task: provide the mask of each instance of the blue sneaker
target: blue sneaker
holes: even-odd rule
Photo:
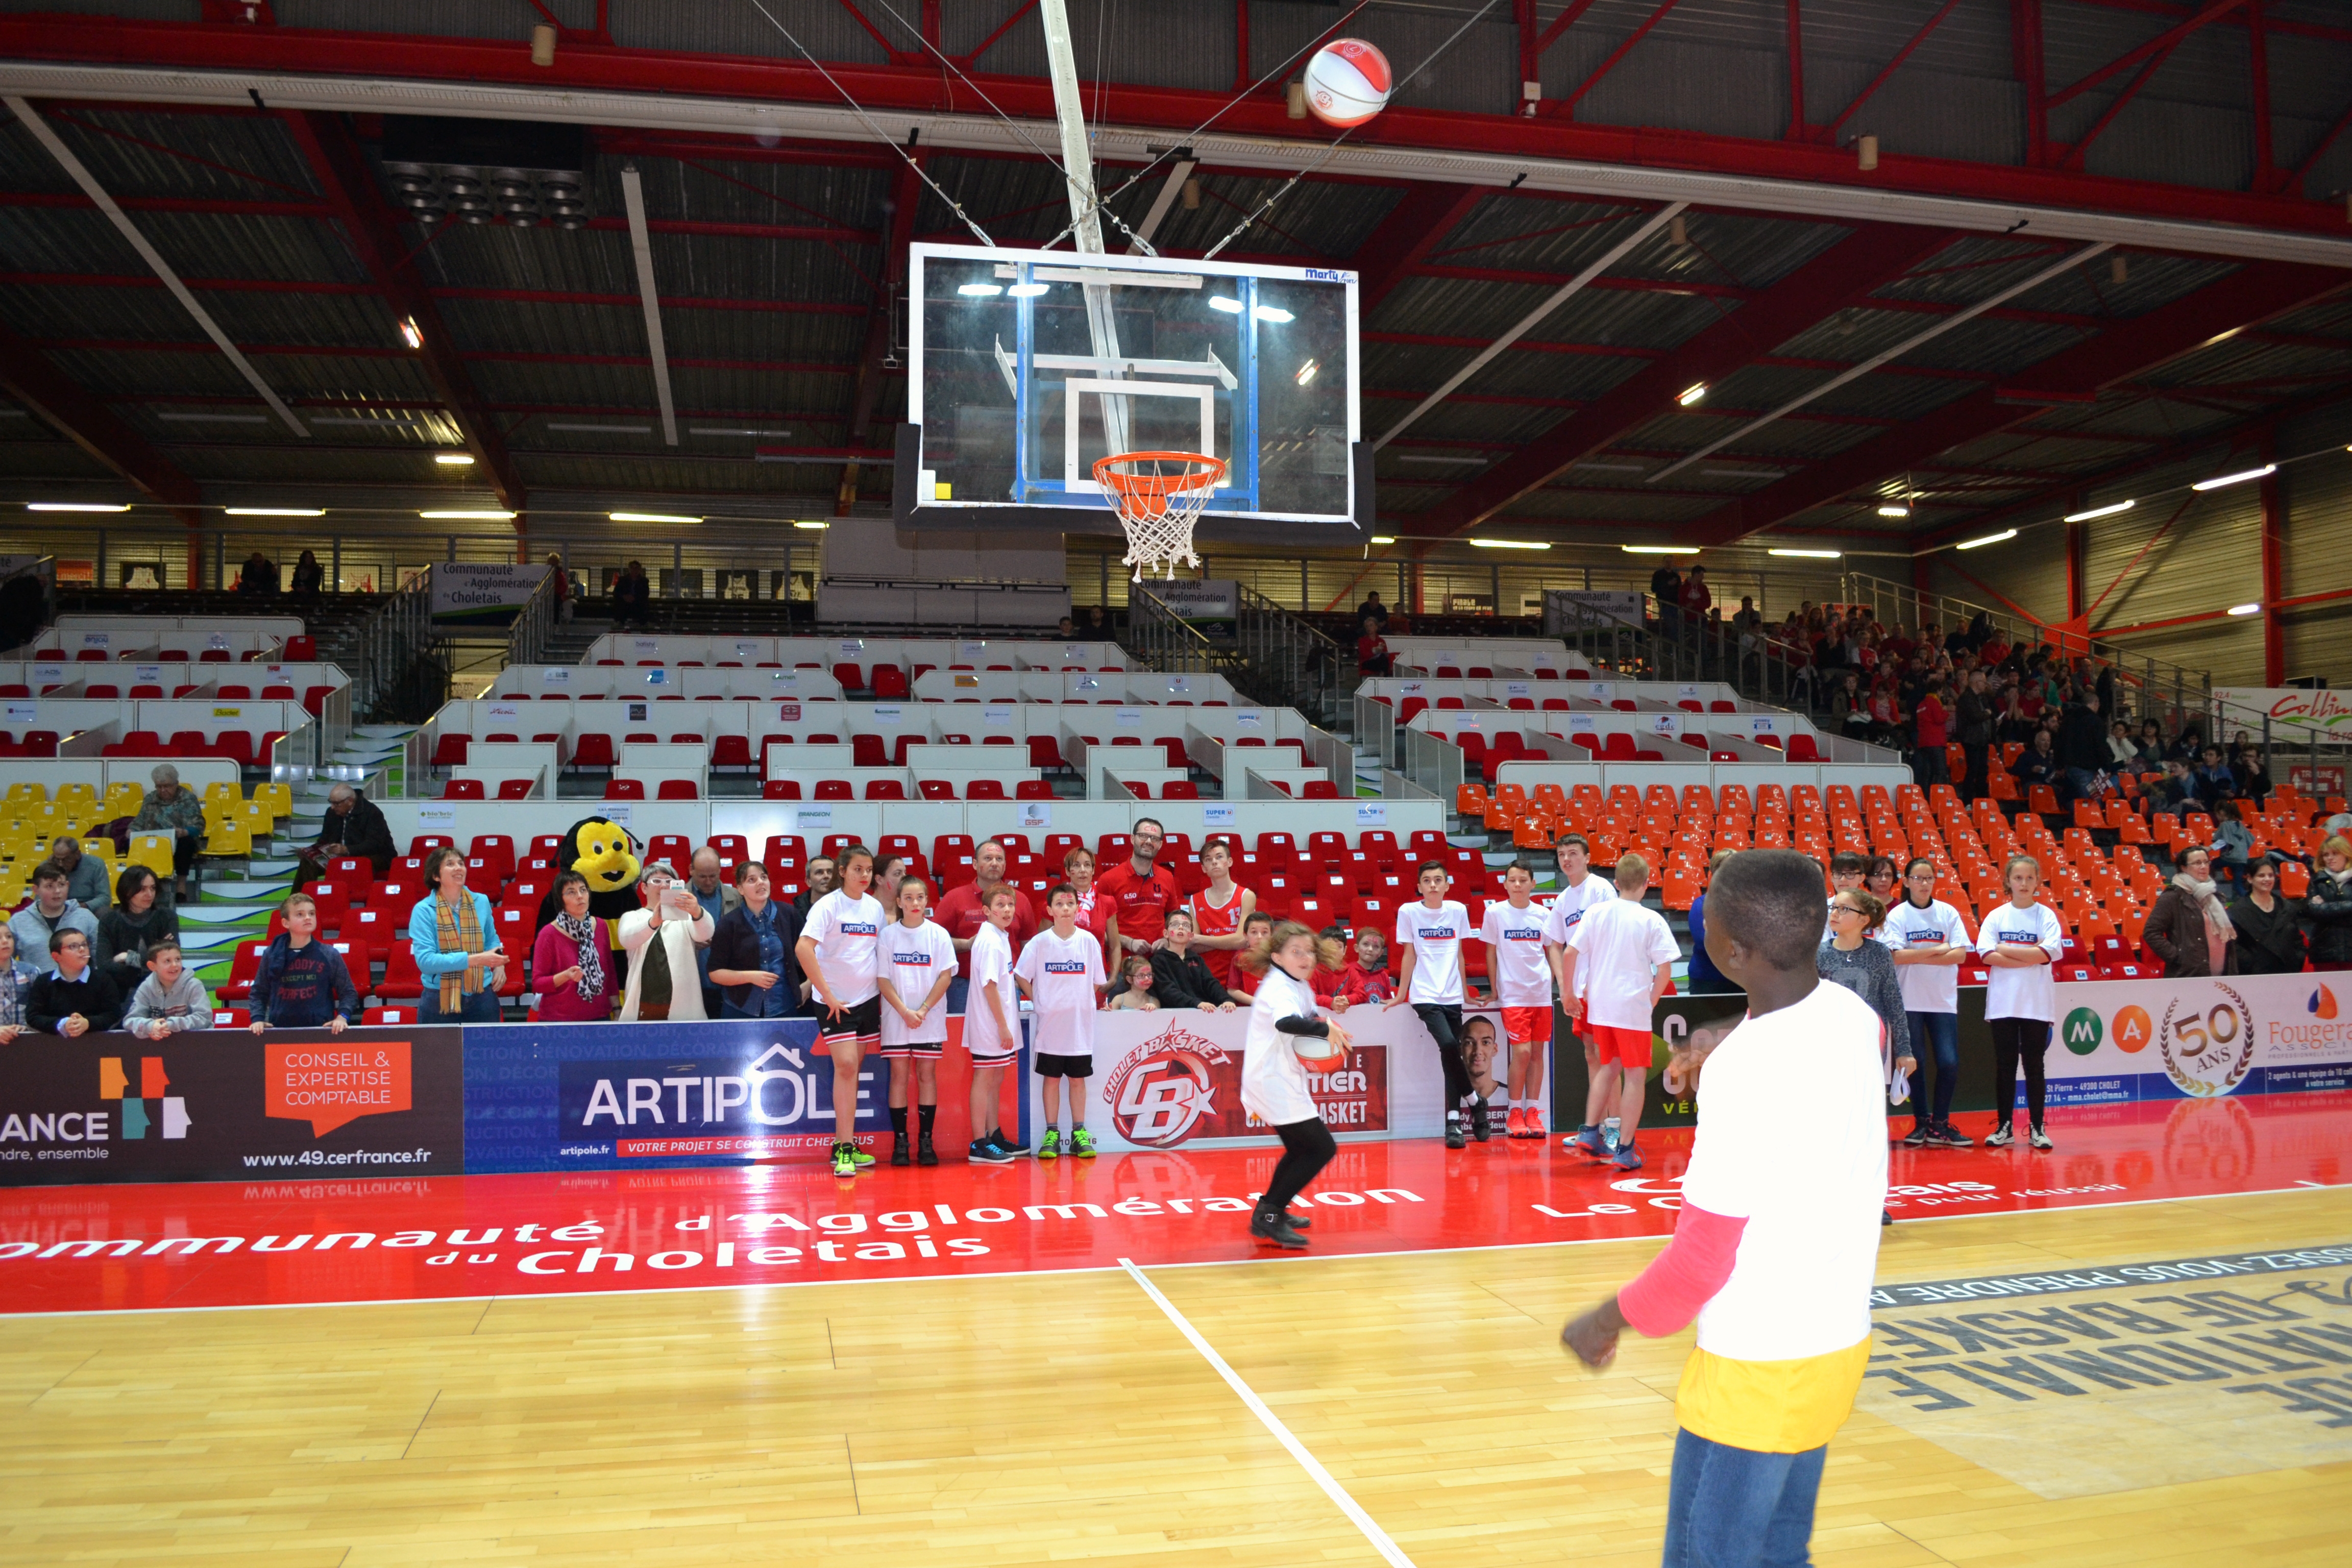
[[[1641,1169],[1643,1163],[1640,1154],[1631,1142],[1619,1143],[1611,1158],[1614,1165],[1621,1170],[1633,1171]]]
[[[1012,1163],[1013,1155],[988,1139],[972,1142],[967,1157],[971,1163],[1005,1164]]]
[[[1596,1159],[1607,1159],[1610,1152],[1603,1141],[1603,1136],[1600,1129],[1594,1126],[1585,1126],[1563,1142],[1567,1147]]]

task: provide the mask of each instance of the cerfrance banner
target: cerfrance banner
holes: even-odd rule
[[[1244,1006],[1228,1014],[1193,1010],[1109,1011],[1097,1015],[1087,1123],[1103,1151],[1265,1144],[1277,1142],[1272,1129],[1253,1117],[1240,1100],[1241,1074],[1249,1013]],[[1434,1043],[1412,1010],[1364,1006],[1338,1016],[1352,1041],[1340,1066],[1326,1073],[1309,1073],[1309,1090],[1334,1135],[1381,1138],[1434,1137],[1444,1131],[1443,1077]],[[1465,1015],[1466,1055],[1475,1087],[1502,1101],[1508,1062],[1497,1013],[1490,1010]],[[1043,1127],[1043,1081],[1033,1073],[1025,1091],[1033,1124]]]
[[[503,627],[512,623],[547,573],[545,564],[442,563],[435,564],[430,571],[430,615],[436,627]]]
[[[2214,1098],[2243,1093],[2340,1092],[2352,1086],[2352,987],[2342,975],[2315,973],[2074,984],[2056,987],[2058,1016],[2045,1061],[2053,1101],[2062,1103]]]
[[[2266,718],[2274,741],[2284,734],[2306,735],[2315,731],[2321,737],[2352,737],[2352,697],[2333,690],[2294,688],[2216,688],[2211,691],[2216,738],[2245,729],[2258,737]]]
[[[455,1026],[402,1030],[273,1032],[258,1038],[244,1031],[181,1032],[159,1043],[122,1034],[93,1034],[72,1039],[42,1037],[0,1054],[0,1184],[247,1178],[267,1173],[347,1176],[450,1176],[465,1170],[461,1031]]]
[[[477,1173],[723,1165],[824,1157],[833,1142],[835,1063],[815,1051],[816,1023],[807,1018],[647,1024],[522,1025],[468,1029],[465,1067],[468,1171]],[[955,1154],[968,1140],[969,1061],[957,1044],[961,1019],[950,1019],[950,1040],[938,1068],[940,1148]],[[871,1052],[859,1064],[856,1137],[869,1152],[887,1141],[889,1063]]]
[[[1239,584],[1234,580],[1203,580],[1195,582],[1170,581],[1150,585],[1150,592],[1179,618],[1204,635],[1227,638],[1236,634],[1239,602]]]

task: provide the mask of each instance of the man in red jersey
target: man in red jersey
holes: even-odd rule
[[[1183,906],[1183,899],[1174,874],[1155,865],[1157,857],[1165,841],[1164,826],[1153,817],[1137,819],[1130,833],[1131,858],[1128,863],[1116,866],[1097,878],[1094,887],[1099,900],[1108,900],[1112,906],[1107,928],[1107,947],[1110,952],[1148,954],[1163,933],[1166,912]]]

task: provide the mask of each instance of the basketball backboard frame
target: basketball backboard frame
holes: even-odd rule
[[[1092,462],[1112,447],[1200,450],[1229,465],[1195,531],[1201,538],[1264,541],[1271,525],[1297,542],[1347,545],[1369,538],[1373,523],[1370,453],[1361,429],[1358,274],[1342,269],[922,243],[910,247],[908,271],[908,418],[898,433],[893,489],[896,521],[902,528],[1053,528],[1067,532],[1118,534],[1118,518],[1092,476]],[[1055,290],[1069,284],[1119,305],[1088,312],[1096,321],[1147,321],[1154,341],[1105,355],[1100,338],[1071,342],[1079,315]],[[971,482],[978,466],[956,441],[977,423],[986,431],[987,482]],[[1261,361],[1297,383],[1262,404]],[[1199,357],[1154,355],[1162,336],[1199,350]],[[1319,363],[1336,372],[1320,390],[1306,394]]]

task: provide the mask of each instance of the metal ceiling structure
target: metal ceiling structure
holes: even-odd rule
[[[1353,268],[1363,277],[1365,429],[1376,440],[1483,354],[1486,360],[1381,449],[1381,527],[1410,542],[1475,532],[1718,545],[1759,535],[1900,552],[2072,499],[2166,452],[2258,442],[2275,419],[2352,391],[2352,19],[2320,0],[1518,0],[1339,6],[1287,0],[1132,0],[1072,11],[1108,205],[1167,255],[1200,255],[1307,169],[1227,254]],[[942,191],[1002,244],[1043,244],[1065,226],[1039,26],[1028,0],[764,0],[825,69],[818,70],[747,0],[92,0],[69,9],[0,4],[0,92],[24,105],[0,133],[0,388],[34,417],[0,423],[6,490],[131,500],[188,521],[225,505],[303,504],[386,514],[460,496],[530,519],[629,507],[783,519],[887,506],[890,424],[904,405],[902,285],[908,241],[971,237]],[[589,126],[596,154],[585,228],[415,220],[383,177],[378,143],[390,113],[559,121]],[[1374,122],[1345,140],[1286,112],[1286,61],[1341,27],[1424,69]],[[1616,250],[1586,284],[1530,324],[1532,308]],[[555,29],[551,64],[533,64],[532,31]],[[1674,223],[1623,244],[1672,203]]]

